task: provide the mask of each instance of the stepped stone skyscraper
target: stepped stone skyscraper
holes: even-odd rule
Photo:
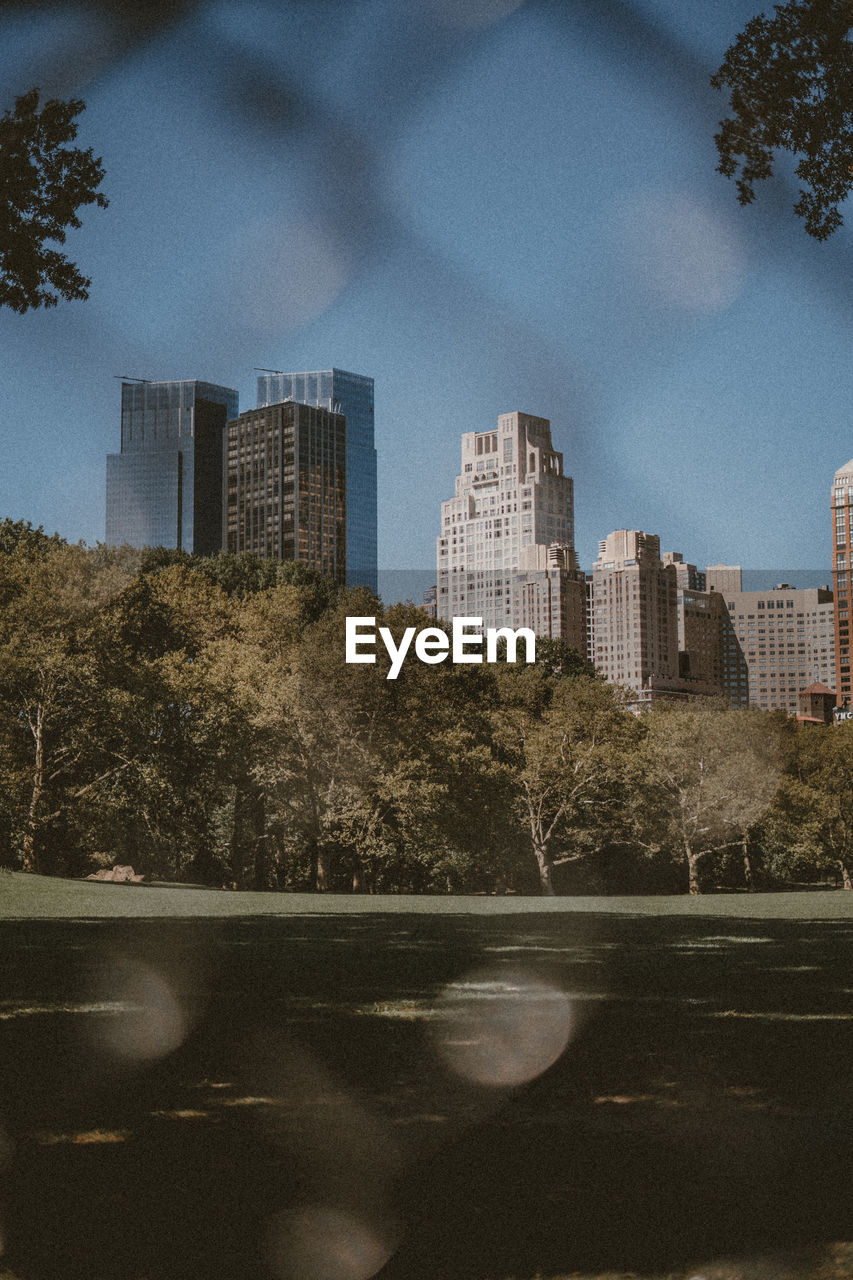
[[[563,472],[563,455],[553,447],[549,420],[514,411],[500,416],[497,429],[462,434],[461,473],[456,477],[454,497],[442,504],[442,529],[437,541],[437,617],[448,620],[454,616],[481,617],[484,627],[529,626],[539,635],[560,636],[585,652],[585,584],[574,553],[573,483]]]

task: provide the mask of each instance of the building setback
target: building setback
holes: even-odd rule
[[[851,695],[850,635],[849,631],[851,584],[851,556],[853,552],[853,458],[834,475],[832,495],[833,521],[833,584],[835,596],[834,630],[835,658],[834,685],[839,705],[849,706]]]
[[[290,400],[343,414],[346,418],[347,520],[346,535],[347,557],[347,584],[364,585],[377,593],[378,587],[377,541],[377,461],[374,440],[374,381],[370,377],[334,368],[328,370],[304,373],[262,373],[257,380],[258,408]]]
[[[574,553],[573,494],[572,479],[564,474],[562,454],[553,448],[549,420],[514,411],[500,416],[497,429],[461,435],[461,473],[456,477],[454,497],[442,504],[442,525],[436,548],[437,578],[436,616],[447,621],[455,616],[482,617],[484,627],[529,626],[539,635],[560,636],[584,653],[585,586]]]
[[[128,380],[122,383],[121,426],[121,453],[107,456],[105,541],[110,545],[159,546],[182,549],[199,554],[211,554],[221,549],[222,527],[223,438],[226,420],[238,414],[238,395],[234,389],[193,380],[159,381]]]
[[[346,582],[346,420],[343,415],[314,406],[289,401],[247,411],[227,424],[223,545],[229,553],[247,552],[263,557],[299,561],[342,583]]]

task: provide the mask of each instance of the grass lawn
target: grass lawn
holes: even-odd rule
[[[314,897],[63,882],[6,874],[0,878],[0,1158],[5,1174],[0,1202],[0,1280],[262,1280],[565,1280],[620,1280],[632,1274],[670,1280],[849,1280],[853,1273],[853,1016],[853,896],[840,892],[676,898],[556,899]]]

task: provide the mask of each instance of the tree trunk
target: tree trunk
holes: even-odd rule
[[[699,872],[699,866],[702,854],[694,852],[685,841],[685,850],[688,867],[689,881],[689,894],[694,895],[700,894],[702,890],[701,882]]]
[[[842,879],[842,888],[845,890],[853,890],[853,874],[849,862],[843,858],[839,858],[838,861]]]
[[[38,813],[44,788],[44,727],[42,706],[38,706],[36,711],[35,726],[31,725],[35,743],[35,755],[32,792],[24,834],[23,845],[23,871],[38,872],[39,866],[37,847]]]
[[[547,847],[542,842],[534,841],[534,850],[538,865],[540,893],[544,896],[556,896],[552,882],[552,866]]]
[[[318,843],[316,847],[315,866],[315,891],[324,892],[328,891],[331,875],[331,855],[329,851],[322,848]]]
[[[264,795],[262,790],[253,779],[245,777],[236,785],[235,792],[231,844],[231,876],[239,889],[262,889],[267,887],[267,845]]]
[[[749,892],[756,892],[756,883],[749,853],[748,843],[748,839],[745,835],[742,840],[742,850],[745,880],[746,886]]]

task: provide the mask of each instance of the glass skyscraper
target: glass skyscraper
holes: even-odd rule
[[[121,453],[107,456],[106,541],[108,545],[161,546],[182,549],[199,554],[211,554],[223,548],[223,455],[225,422],[238,414],[238,393],[234,389],[192,380],[154,382],[137,380],[122,382]]]
[[[329,370],[305,373],[265,373],[258,377],[258,408],[290,400],[320,407],[344,415],[346,419],[346,508],[347,512],[346,543],[347,585],[368,585],[375,593],[378,589],[377,550],[377,465],[374,441],[374,382],[372,378],[333,368]]]

